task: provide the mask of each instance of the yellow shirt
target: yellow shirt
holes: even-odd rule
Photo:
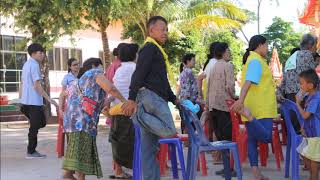
[[[275,118],[277,115],[277,107],[275,91],[275,85],[272,76],[271,72],[268,65],[263,57],[251,50],[248,58],[246,63],[243,68],[241,78],[241,86],[242,88],[246,80],[246,76],[248,68],[249,63],[253,60],[257,60],[260,62],[262,69],[262,73],[260,81],[258,84],[251,84],[244,101],[244,106],[250,109],[252,114],[256,119],[271,118]],[[247,121],[246,117],[242,117],[243,121]]]

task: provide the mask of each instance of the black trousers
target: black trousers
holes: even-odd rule
[[[209,133],[213,134],[212,133],[212,131],[214,131],[217,139],[218,141],[225,140],[232,140],[232,124],[231,117],[229,112],[222,111],[214,109],[211,112],[210,110],[209,129]],[[210,140],[210,137],[209,138]]]
[[[37,144],[37,140],[38,130],[46,126],[46,120],[44,112],[43,106],[27,105],[23,105],[21,108],[21,112],[29,119],[30,129],[29,127],[28,140],[27,152],[31,154],[35,152],[36,150]]]

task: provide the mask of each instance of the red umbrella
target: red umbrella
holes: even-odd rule
[[[270,69],[275,80],[276,79],[281,80],[282,78],[282,73],[283,75],[282,68],[282,64],[281,64],[278,56],[277,49],[274,47],[272,54],[272,55],[269,66]]]

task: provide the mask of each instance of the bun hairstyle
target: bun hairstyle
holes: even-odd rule
[[[86,61],[84,61],[82,69],[81,67],[78,75],[78,79],[87,71],[91,69],[92,69],[93,64],[96,68],[97,67],[100,65],[103,65],[102,60],[99,58],[91,58],[87,59]]]
[[[260,35],[256,35],[252,37],[251,38],[249,42],[249,46],[246,50],[245,54],[243,56],[243,63],[244,65],[247,61],[248,56],[250,55],[250,51],[252,51],[256,50],[259,46],[260,45],[265,44],[267,40],[264,36]]]

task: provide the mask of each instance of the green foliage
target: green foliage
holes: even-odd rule
[[[51,0],[19,0],[13,1],[1,0],[0,13],[5,16],[13,16],[15,20],[14,26],[25,33],[31,33],[32,37],[28,40],[42,44],[45,48],[49,48],[57,41],[60,36],[67,34],[71,34],[77,29],[79,29],[81,24],[78,12],[79,5],[73,1]]]
[[[299,47],[299,45],[300,39],[302,35],[301,33],[295,32],[292,26],[292,23],[288,22],[285,21],[278,17],[275,17],[272,24],[268,27],[264,33],[264,36],[268,39],[270,51],[269,58],[271,55],[272,51],[271,51],[273,47],[276,47],[278,51],[279,58],[282,64],[284,64],[289,56],[290,56],[290,52],[292,48]]]

